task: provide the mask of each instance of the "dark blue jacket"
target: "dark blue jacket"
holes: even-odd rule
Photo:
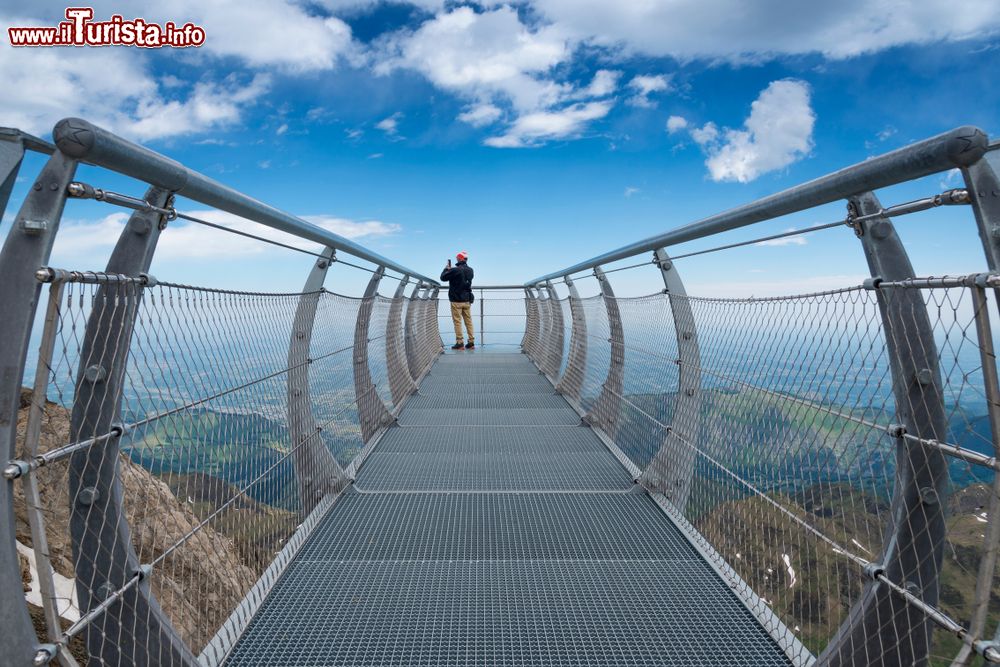
[[[472,303],[474,299],[472,288],[472,283],[474,272],[472,268],[464,261],[458,261],[456,265],[449,269],[447,268],[442,272],[440,280],[449,282],[449,301],[454,302],[463,302]]]

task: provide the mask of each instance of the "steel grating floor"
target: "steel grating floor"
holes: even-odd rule
[[[557,666],[626,665],[789,665],[788,659],[753,616],[597,438],[522,355],[476,352],[442,356],[401,415],[399,426],[387,432],[362,466],[355,483],[324,517],[274,587],[227,660],[228,665]],[[522,381],[531,393],[517,391]]]

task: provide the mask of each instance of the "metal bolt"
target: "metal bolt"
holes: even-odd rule
[[[300,340],[305,338],[306,335],[304,331],[298,330],[300,331],[296,331],[296,338]]]
[[[686,389],[685,394],[690,397],[695,395],[695,393],[696,393],[694,388],[690,388]]]
[[[666,271],[672,269],[672,262],[668,260],[664,260],[660,265],[662,270]]]
[[[302,395],[302,390],[298,388],[294,388],[296,389],[293,389],[293,396],[297,397]]]
[[[86,487],[79,492],[77,500],[81,505],[90,506],[98,500],[100,496],[100,492],[96,487],[90,486],[91,487]]]
[[[8,480],[13,480],[19,478],[23,474],[22,467],[16,463],[8,463],[3,470],[3,477]]]
[[[683,331],[682,338],[685,340],[691,340],[693,337],[693,333],[689,331],[685,331],[684,333]]]
[[[48,227],[47,221],[43,220],[34,220],[22,219],[20,226],[23,232],[28,235],[36,236],[42,234]]]
[[[90,365],[85,372],[85,379],[91,383],[98,383],[103,381],[106,377],[107,373],[104,367],[99,365]]]
[[[888,238],[892,230],[891,224],[885,220],[880,220],[871,225],[870,228],[871,233],[874,238],[881,240]]]
[[[51,183],[49,187],[50,191],[56,191],[60,188],[59,187],[58,183]]]
[[[324,260],[319,260],[317,263],[317,268],[321,269],[325,269],[328,267],[328,263]]]
[[[133,216],[129,223],[129,227],[132,232],[137,235],[143,236],[149,233],[152,228],[152,223],[147,218],[138,216]]]
[[[54,658],[56,654],[56,647],[52,644],[44,644],[38,648],[32,659],[32,664],[39,667],[49,664]]]
[[[936,505],[938,502],[938,495],[936,491],[933,487],[922,487],[919,492],[920,498],[923,504],[930,506]]]
[[[83,183],[75,182],[71,182],[67,187],[67,192],[70,196],[77,197],[83,197],[86,193],[86,188]]]
[[[34,190],[36,191],[40,191],[42,188],[43,187],[41,183],[40,182],[36,182],[33,187]]]
[[[934,376],[932,370],[925,368],[917,371],[915,375],[915,378],[918,384],[925,386],[930,385],[933,381]]]

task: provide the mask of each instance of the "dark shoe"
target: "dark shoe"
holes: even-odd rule
[[[474,341],[470,341],[463,347],[466,349],[474,349],[475,345]]]
[[[456,350],[464,349],[466,346],[461,343],[457,343],[451,347],[451,349]]]

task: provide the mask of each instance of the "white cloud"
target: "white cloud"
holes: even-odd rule
[[[787,54],[821,53],[831,58],[843,58],[900,45],[985,36],[1000,32],[1000,4],[993,0],[966,0],[959,10],[951,0],[844,0],[838,3],[820,3],[797,0],[767,0],[759,3],[742,0],[653,0],[611,3],[604,0],[532,0],[533,8],[576,39],[655,56],[671,56],[683,61],[694,59],[759,60]]]
[[[202,80],[185,90],[170,80],[156,80],[145,67],[146,59],[127,48],[87,48],[15,49],[0,39],[0,78],[7,88],[0,114],[0,124],[15,127],[36,134],[47,135],[57,120],[69,116],[80,116],[139,141],[197,133],[220,128],[239,122],[245,108],[253,104],[270,86],[270,76],[258,75],[247,82],[232,75],[223,81]],[[7,25],[39,25],[38,21],[2,17]]]
[[[605,97],[614,93],[617,88],[617,83],[623,72],[603,69],[597,71],[590,84],[576,96],[582,98],[595,97],[593,98]]]
[[[590,121],[602,118],[611,110],[611,102],[591,102],[586,104],[580,103],[555,111],[541,111],[524,115],[518,118],[504,135],[488,138],[485,142],[488,146],[507,148],[525,147],[536,145],[547,140],[567,138],[578,135]]]
[[[543,76],[554,66],[569,59],[570,51],[566,39],[550,26],[531,31],[521,23],[515,10],[508,6],[478,14],[469,7],[460,7],[425,22],[416,31],[399,33],[386,42],[382,59],[376,66],[376,72],[386,73],[399,68],[413,69],[423,74],[436,86],[480,102],[501,98],[507,100],[518,110],[532,110],[555,103],[567,89]]]
[[[498,107],[489,103],[484,103],[471,106],[457,117],[459,120],[475,127],[481,127],[489,125],[498,120],[502,115],[502,110]]]
[[[640,75],[635,77],[629,82],[628,87],[634,91],[634,95],[629,99],[629,104],[636,106],[647,108],[652,108],[656,106],[655,102],[649,99],[650,95],[655,92],[663,92],[669,89],[670,76],[666,75]]]
[[[288,132],[289,127],[287,123],[283,123],[277,128],[276,133],[277,136],[281,136]]]
[[[640,188],[631,186],[626,186],[624,192],[624,198],[630,198],[636,193],[640,192]]]
[[[781,238],[762,241],[755,244],[757,246],[775,247],[798,246],[802,246],[807,245],[807,240],[805,236],[800,235],[796,236],[789,236]],[[784,230],[787,232],[792,232],[797,231],[795,227]]]
[[[150,140],[199,132],[233,125],[241,120],[243,109],[257,101],[270,87],[270,76],[258,74],[248,85],[241,85],[232,79],[223,83],[202,82],[195,84],[187,98],[182,100],[169,100],[156,97],[141,99],[136,105],[131,118],[121,120],[116,123],[118,130],[124,134],[142,140]]]
[[[667,119],[666,128],[669,134],[673,134],[688,127],[688,121],[684,117],[673,115]]]
[[[376,128],[383,131],[388,137],[394,137],[398,136],[398,122],[404,115],[400,112],[393,113],[393,115],[382,120],[376,124]]]
[[[807,155],[813,146],[812,133],[816,118],[810,104],[810,91],[807,83],[795,80],[779,80],[771,83],[751,105],[751,112],[742,129],[725,128],[721,133],[712,122],[691,132],[693,138],[707,153],[706,165],[713,180],[748,182],[765,173],[785,167]]]
[[[477,127],[492,125],[507,115],[512,119],[503,135],[488,138],[484,143],[494,147],[535,146],[547,140],[577,136],[588,122],[605,116],[613,102],[595,102],[594,98],[606,97],[615,91],[620,72],[599,70],[589,85],[579,89],[555,78],[554,69],[570,60],[574,46],[556,26],[529,27],[522,23],[516,10],[507,5],[478,12],[469,7],[460,7],[437,15],[412,31],[401,31],[384,40],[374,70],[383,74],[401,68],[414,70],[422,74],[434,85],[470,102],[458,119]]]
[[[156,256],[159,261],[198,258],[228,258],[252,256],[279,249],[256,240],[210,228],[193,222],[176,221],[169,224],[162,234],[157,246]],[[116,212],[97,220],[63,220],[53,251],[53,264],[77,268],[102,268],[125,226],[130,215],[122,212]],[[311,251],[320,251],[316,244],[218,210],[191,210],[184,213],[211,223]],[[384,237],[398,233],[402,229],[400,225],[373,220],[357,221],[326,215],[300,216],[305,220],[349,239]]]
[[[719,136],[719,131],[717,126],[713,122],[709,122],[700,128],[692,128],[690,132],[695,142],[701,145],[706,145],[716,141]]]

